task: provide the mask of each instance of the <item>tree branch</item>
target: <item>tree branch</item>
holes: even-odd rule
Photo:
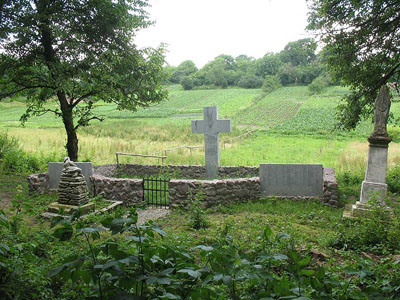
[[[102,117],[93,116],[91,117],[87,119],[86,119],[84,123],[80,122],[77,122],[79,123],[75,126],[75,130],[77,130],[80,126],[81,125],[85,123],[87,124],[88,123],[92,120],[97,120],[101,122],[104,121],[104,118]]]
[[[89,92],[76,99],[71,105],[72,109],[73,108],[76,106],[83,100],[98,93],[98,91],[93,91]]]

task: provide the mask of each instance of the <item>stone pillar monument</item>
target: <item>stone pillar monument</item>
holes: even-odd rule
[[[369,149],[367,165],[364,181],[362,183],[360,199],[356,204],[352,206],[351,212],[352,216],[361,216],[369,209],[368,201],[375,198],[383,204],[387,189],[386,178],[386,172],[388,152],[388,146],[391,140],[387,132],[387,123],[390,107],[390,95],[387,86],[382,86],[377,97],[374,108],[374,131],[368,139],[369,143]]]

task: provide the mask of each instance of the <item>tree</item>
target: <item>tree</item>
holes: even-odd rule
[[[325,46],[325,58],[329,70],[346,85],[350,86],[352,92],[344,98],[344,103],[339,106],[338,116],[342,127],[349,129],[354,128],[362,118],[372,113],[376,96],[381,86],[389,82],[399,80],[400,64],[400,6],[398,0],[344,0],[340,1],[334,0],[311,0],[310,5],[309,24],[307,29],[314,30]]]
[[[283,63],[290,63],[294,66],[305,65],[310,63],[317,58],[315,52],[317,47],[317,43],[313,39],[307,38],[303,39],[297,41],[289,42],[280,53],[280,58]]]
[[[268,75],[276,75],[279,71],[283,64],[280,58],[279,54],[270,53],[266,53],[263,58],[258,59],[256,65],[256,71],[255,75],[260,76],[264,78]]]
[[[100,120],[104,118],[93,113],[93,106],[99,100],[116,104],[118,109],[126,109],[134,111],[139,107],[146,106],[163,100],[166,95],[160,84],[163,78],[162,68],[164,57],[162,48],[139,50],[132,41],[135,32],[150,25],[145,10],[148,0],[121,0],[117,1],[107,0],[71,0],[65,1],[45,0],[0,1],[0,48],[4,50],[0,60],[0,85],[1,97],[15,97],[25,92],[27,96],[27,111],[21,118],[23,122],[33,115],[41,115],[51,112],[62,119],[67,135],[66,147],[71,160],[78,160],[78,146],[77,129],[82,126],[87,126],[91,120]]]
[[[198,70],[193,61],[189,60],[187,60],[183,62],[175,69],[175,72],[171,75],[170,80],[171,82],[176,83],[180,83],[182,78],[189,75],[193,74],[198,71]]]

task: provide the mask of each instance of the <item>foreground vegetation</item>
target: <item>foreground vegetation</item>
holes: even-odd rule
[[[342,209],[331,208],[316,202],[269,199],[218,207],[210,210],[194,209],[187,211],[173,211],[166,219],[153,223],[138,225],[135,210],[126,208],[105,214],[71,222],[56,219],[51,222],[39,217],[49,203],[55,200],[55,195],[27,196],[25,176],[0,173],[0,178],[4,183],[0,188],[2,211],[0,215],[0,298],[5,299],[239,299],[329,299],[395,299],[399,297],[399,240],[400,226],[397,220],[391,221],[378,214],[371,220],[346,220],[342,218]]]

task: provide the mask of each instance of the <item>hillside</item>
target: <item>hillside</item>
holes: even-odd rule
[[[265,96],[260,89],[225,89],[185,91],[173,85],[169,91],[169,97],[167,101],[146,109],[141,109],[136,112],[118,111],[115,105],[102,103],[96,106],[96,111],[105,117],[107,121],[94,123],[79,132],[80,160],[92,160],[96,164],[114,162],[116,151],[145,154],[162,154],[163,150],[184,145],[202,145],[204,138],[200,135],[191,133],[191,119],[202,119],[202,107],[215,105],[219,106],[219,118],[232,118],[233,128],[232,134],[221,134],[221,164],[226,165],[256,165],[262,162],[309,163],[321,163],[341,169],[363,168],[367,149],[366,138],[372,129],[372,124],[366,120],[354,131],[350,133],[335,131],[335,107],[347,90],[341,87],[331,87],[323,95],[311,96],[306,87],[287,87],[281,88]],[[0,129],[20,139],[23,149],[29,152],[53,159],[61,159],[64,155],[65,133],[61,122],[50,115],[32,118],[24,128],[20,126],[19,117],[24,111],[24,104],[20,102],[1,102],[0,107]],[[177,164],[204,164],[204,155],[201,149],[189,153],[188,148],[168,153],[168,163]],[[396,137],[390,151],[390,162],[398,161]],[[157,160],[137,158],[126,158],[126,161],[145,163],[157,163]],[[392,109],[395,118],[400,117],[400,106],[398,102],[393,102]],[[255,129],[251,135],[231,140]],[[397,133],[397,129],[391,129],[393,133]]]

